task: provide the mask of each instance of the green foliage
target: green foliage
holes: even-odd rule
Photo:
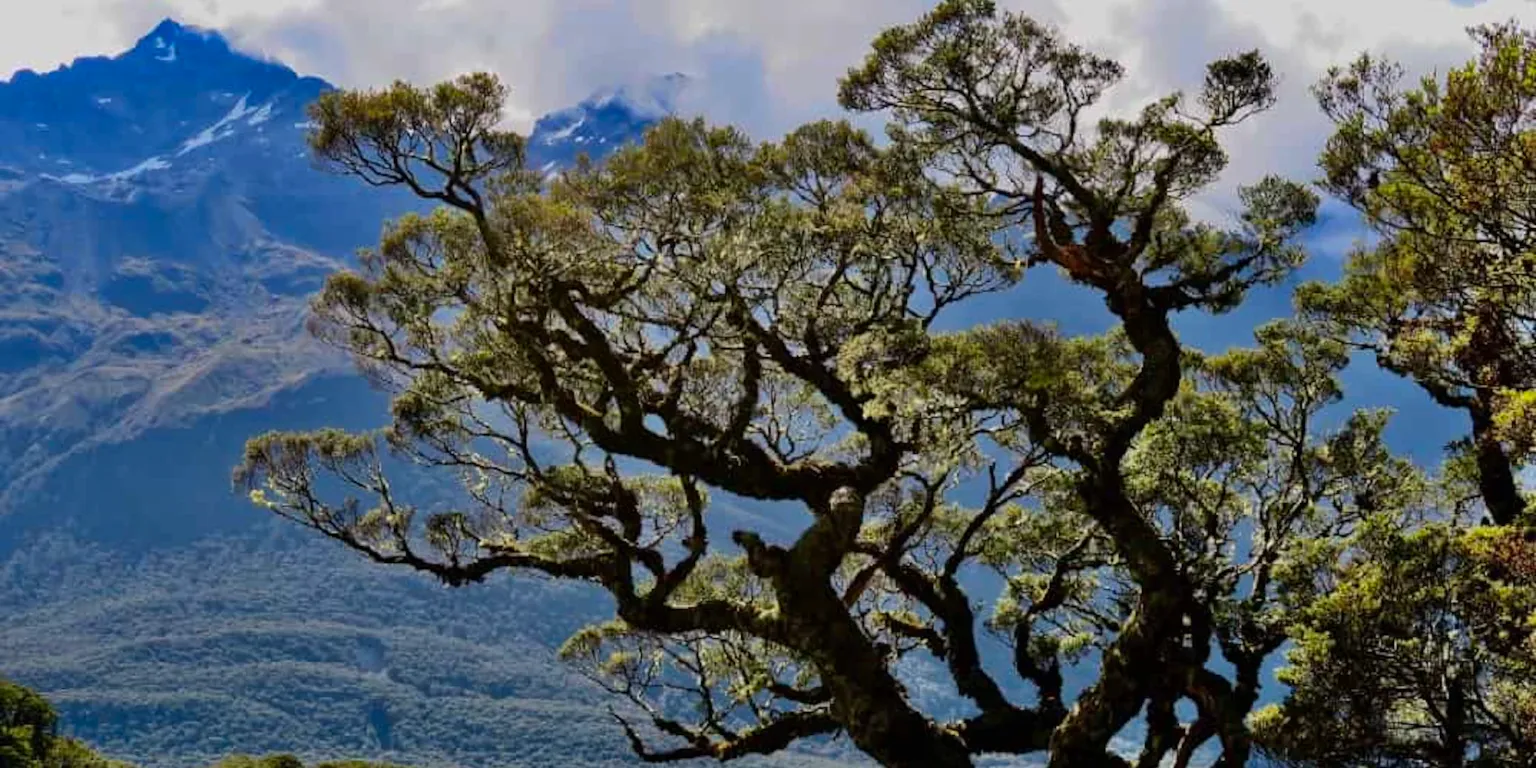
[[[0,766],[7,768],[132,768],[127,765],[103,758],[77,740],[57,735],[57,716],[51,705],[33,690],[0,679]]]
[[[57,718],[51,706],[40,696],[28,689],[0,680],[0,755],[15,761],[36,760],[45,755],[56,736]]]
[[[1317,195],[1273,177],[1238,192],[1244,211],[1231,229],[1192,221],[1183,204],[1224,169],[1223,131],[1274,104],[1274,72],[1255,51],[1211,63],[1197,95],[1169,94],[1133,116],[1086,123],[1087,110],[1121,77],[1121,67],[988,0],[947,0],[914,23],[886,31],[840,86],[843,106],[893,117],[884,145],[845,122],[813,122],[765,144],[701,121],[663,120],[639,144],[550,180],[522,166],[519,138],[498,130],[500,85],[480,75],[437,86],[328,94],[316,108],[315,151],[334,167],[375,184],[398,184],[443,207],[393,223],[359,270],[335,275],[315,301],[315,329],[394,389],[391,426],[375,433],[271,433],[252,439],[236,476],[259,506],[368,556],[461,586],[510,570],[599,586],[612,599],[613,615],[573,634],[561,654],[619,701],[613,717],[643,760],[736,759],[840,735],[882,765],[960,768],[984,753],[1043,754],[1050,766],[1131,765],[1110,746],[1134,722],[1144,739],[1134,765],[1186,764],[1213,742],[1222,766],[1245,765],[1255,748],[1297,762],[1525,760],[1530,602],[1524,534],[1509,528],[1467,529],[1460,490],[1473,479],[1497,522],[1510,523],[1509,498],[1494,493],[1531,409],[1519,380],[1527,334],[1522,281],[1469,315],[1401,276],[1467,224],[1457,201],[1416,191],[1406,140],[1442,113],[1417,96],[1380,126],[1357,82],[1340,75],[1323,103],[1343,125],[1324,160],[1332,192],[1383,156],[1398,162],[1354,199],[1379,225],[1412,214],[1414,223],[1355,261],[1343,285],[1308,289],[1306,318],[1259,327],[1253,347],[1210,356],[1184,347],[1170,325],[1175,312],[1225,313],[1302,262],[1296,236],[1316,219]],[[1433,389],[1454,368],[1476,409],[1472,462],[1433,478],[1385,448],[1383,411],[1331,416],[1343,395],[1338,376],[1360,344]],[[1010,288],[1044,264],[1098,293],[1119,323],[1104,336],[1068,336],[1046,322],[1016,321],[938,331],[960,305]],[[1447,109],[1482,119],[1518,111],[1524,38],[1507,29],[1484,35],[1495,55],[1454,78]],[[460,481],[454,498],[413,498],[394,479],[402,459]],[[1286,704],[1255,715],[1264,667],[1291,640]],[[915,694],[914,664],[940,669],[968,709],[939,709]],[[805,514],[798,527],[725,517],[733,495]],[[1463,324],[1401,333],[1418,300]],[[982,657],[990,642],[1010,649],[1010,679]],[[1483,169],[1482,146],[1443,158]],[[1466,269],[1488,261],[1481,245],[1462,252]],[[1478,180],[1497,186],[1518,173],[1506,167]],[[1089,678],[1070,699],[1068,673]]]
[[[1536,36],[1513,24],[1471,30],[1482,51],[1477,59],[1448,73],[1443,82],[1428,76],[1414,88],[1401,85],[1401,68],[1368,56],[1333,71],[1317,88],[1320,104],[1337,127],[1320,161],[1326,176],[1323,187],[1355,206],[1382,237],[1379,243],[1352,255],[1340,284],[1305,286],[1298,297],[1304,311],[1324,321],[1335,335],[1374,353],[1381,366],[1415,381],[1441,405],[1465,411],[1471,419],[1471,437],[1459,448],[1476,459],[1481,496],[1494,523],[1516,524],[1526,503],[1515,477],[1536,446],[1530,409],[1536,387],[1536,344],[1530,330],[1536,299],[1536,198],[1530,179],[1536,163]]]
[[[575,635],[563,653],[675,744],[655,751],[623,715],[623,729],[642,756],[662,760],[772,753],[807,737],[839,733],[885,764],[967,765],[973,752],[1047,752],[1062,765],[1103,759],[1110,739],[1155,694],[1159,707],[1187,694],[1208,706],[1209,731],[1184,740],[1190,750],[1217,734],[1239,760],[1247,748],[1239,716],[1253,703],[1258,663],[1278,646],[1283,609],[1308,597],[1289,573],[1354,513],[1328,458],[1394,493],[1415,477],[1380,454],[1378,417],[1327,437],[1311,427],[1343,355],[1293,329],[1269,331],[1260,357],[1202,362],[1182,351],[1167,322],[1176,310],[1224,311],[1301,261],[1291,238],[1313,220],[1317,198],[1301,186],[1270,178],[1240,193],[1246,212],[1233,231],[1191,222],[1180,202],[1211,182],[1226,164],[1218,132],[1273,104],[1273,74],[1256,52],[1213,63],[1197,99],[1172,94],[1135,117],[1079,132],[1082,114],[1120,75],[1120,67],[1061,40],[1053,30],[984,2],[947,1],[915,24],[888,31],[843,85],[844,104],[897,118],[886,147],[844,122],[816,122],[757,146],[736,130],[668,119],[602,166],[584,165],[548,183],[518,164],[517,139],[496,131],[499,85],[478,76],[427,89],[332,93],[316,106],[315,150],[333,166],[373,183],[399,184],[445,207],[394,223],[361,271],[335,276],[315,303],[317,329],[397,388],[391,427],[377,434],[268,434],[252,440],[237,476],[259,505],[383,562],[416,568],[458,586],[509,568],[598,584],[614,598],[617,617]],[[1048,327],[1020,323],[937,334],[934,323],[974,296],[1005,290],[1042,262],[1101,292],[1124,326],[1106,338],[1065,338]],[[918,710],[904,695],[897,662],[911,654],[933,655],[982,714],[948,723]],[[780,545],[752,527],[719,536],[714,492],[800,506],[812,522]],[[388,480],[390,455],[460,475],[460,502],[421,508]],[[979,660],[979,630],[1015,645],[1015,673],[1037,690],[1037,707],[1013,703]],[[1007,587],[990,622],[978,622],[957,574],[972,564],[996,570]],[[1094,650],[1111,660],[1069,713],[1061,670]],[[1212,642],[1244,660],[1236,687],[1203,668]],[[1173,752],[1173,732],[1160,723],[1148,760]],[[1263,418],[1299,420],[1284,438],[1264,433]],[[987,482],[982,503],[962,502],[958,486]],[[1240,575],[1258,572],[1260,586],[1239,597]],[[1192,445],[1199,469],[1167,460]],[[990,63],[1017,59],[1013,76]]]
[[[1536,547],[1517,529],[1490,527],[1462,530],[1440,523],[1409,532],[1378,524],[1361,536],[1358,560],[1342,571],[1335,587],[1296,618],[1296,646],[1280,679],[1292,689],[1284,703],[1258,714],[1255,725],[1262,743],[1275,755],[1297,765],[1527,765],[1536,759],[1536,691],[1531,687],[1536,660]]]
[[[1295,645],[1279,678],[1290,688],[1284,701],[1256,715],[1253,725],[1262,748],[1284,763],[1300,765],[1505,766],[1536,761],[1536,668],[1536,572],[1526,490],[1518,473],[1531,459],[1531,403],[1536,402],[1531,319],[1536,300],[1536,230],[1530,226],[1536,207],[1530,184],[1536,151],[1536,36],[1513,24],[1472,29],[1481,56],[1440,80],[1427,76],[1415,87],[1402,87],[1400,68],[1367,56],[1330,74],[1317,90],[1322,107],[1338,126],[1321,160],[1326,188],[1359,208],[1382,239],[1350,256],[1342,282],[1302,287],[1298,303],[1323,335],[1374,353],[1380,366],[1416,381],[1437,403],[1468,413],[1471,434],[1454,446],[1427,523],[1408,526],[1373,517],[1319,581],[1327,589],[1290,620]]]

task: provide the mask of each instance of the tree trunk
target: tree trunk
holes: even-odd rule
[[[830,711],[859,749],[887,768],[972,768],[968,747],[957,735],[944,730],[910,705],[900,684],[889,667],[890,659],[866,634],[832,586],[831,577],[856,538],[863,517],[865,497],[852,489],[842,488],[832,494],[826,503],[817,506],[816,519],[788,550],[766,544],[753,534],[738,532],[735,540],[746,550],[750,568],[773,585],[778,605],[779,642],[797,652],[812,664],[830,695]]]
[[[970,768],[973,764],[965,745],[954,735],[945,732],[908,703],[903,688],[890,671],[887,660],[848,613],[835,591],[824,578],[799,579],[788,573],[778,594],[781,610],[791,635],[805,639],[798,650],[812,660],[831,696],[831,711],[857,747],[882,765],[891,768]]]
[[[1123,399],[1135,404],[1134,411],[1111,428],[1098,455],[1079,462],[1089,472],[1076,488],[1089,516],[1108,534],[1141,591],[1135,608],[1111,646],[1102,655],[1099,679],[1082,694],[1051,738],[1049,768],[1129,767],[1131,763],[1108,752],[1110,741],[1142,710],[1162,669],[1163,651],[1180,636],[1189,590],[1157,529],[1140,515],[1127,496],[1120,464],[1138,435],[1150,424],[1161,417],[1168,402],[1177,394],[1182,377],[1181,348],[1168,322],[1166,310],[1151,304],[1140,283],[1124,283],[1108,291],[1108,307],[1121,318],[1130,344],[1142,355],[1141,367]]]
[[[1518,521],[1525,508],[1525,502],[1513,470],[1512,462],[1503,447],[1494,434],[1494,426],[1491,412],[1478,404],[1470,409],[1473,426],[1473,443],[1479,478],[1479,491],[1494,523],[1498,525],[1511,525]]]
[[[1140,712],[1160,671],[1161,648],[1167,636],[1169,625],[1181,616],[1177,601],[1158,591],[1144,591],[1134,611],[1117,639],[1102,655],[1099,679],[1081,694],[1066,718],[1051,737],[1049,768],[1095,768],[1101,766],[1125,767],[1129,762],[1109,754],[1108,748],[1113,737]]]

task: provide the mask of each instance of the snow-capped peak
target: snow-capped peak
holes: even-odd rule
[[[69,183],[97,186],[107,182],[176,186],[184,179],[233,163],[260,173],[309,170],[292,161],[306,156],[302,132],[315,127],[304,119],[305,106],[331,87],[319,78],[301,76],[282,63],[234,48],[219,33],[166,20],[147,32],[131,49],[116,55],[82,57],[49,73],[20,72],[8,82],[0,78],[0,128],[14,139],[0,145],[0,164]],[[529,144],[530,167],[566,167],[582,154],[598,159],[640,136],[646,127],[672,111],[689,78],[674,74],[622,83],[538,120]]]
[[[184,49],[190,47],[209,47],[223,51],[229,51],[228,42],[217,32],[203,28],[181,24],[172,19],[167,18],[159,23],[155,28],[138,41],[130,53],[150,53],[159,61],[177,61],[178,44]]]
[[[678,98],[690,81],[687,75],[673,74],[636,81],[601,90],[574,106],[545,115],[536,122],[530,137],[530,162],[537,164],[569,165],[581,153],[596,159],[639,137],[648,126],[675,111]]]

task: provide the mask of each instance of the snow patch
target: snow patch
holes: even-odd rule
[[[156,60],[163,62],[174,62],[177,58],[176,48],[173,42],[164,52],[155,56]],[[158,37],[156,42],[163,42]]]
[[[553,144],[557,142],[568,138],[585,123],[585,116],[579,118],[569,125],[550,134],[544,140],[546,144]]]
[[[48,174],[42,174],[43,177],[69,184],[78,185],[102,182],[121,182],[150,171],[161,170],[171,167],[171,164],[158,156],[153,156],[126,170],[100,176],[78,173],[72,173],[61,176],[55,176]]]
[[[257,111],[247,105],[247,94],[240,97],[236,103],[225,116],[212,125],[185,141],[177,151],[177,156],[183,155],[197,148],[207,145],[233,134],[235,130],[233,123]]]
[[[110,97],[97,97],[94,102],[99,105],[104,105],[112,103],[113,99]]]
[[[247,120],[247,124],[253,126],[259,125],[269,120],[272,114],[273,110],[272,104],[269,103],[262,106]]]
[[[165,169],[171,167],[170,163],[156,155],[145,160],[132,168],[122,171],[107,175],[105,180],[116,181],[124,180],[149,171]]]

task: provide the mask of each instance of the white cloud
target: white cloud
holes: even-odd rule
[[[476,69],[496,70],[513,89],[509,118],[525,127],[536,115],[570,104],[594,90],[642,74],[682,71],[702,77],[682,107],[746,126],[758,135],[774,135],[806,119],[835,114],[835,79],[862,58],[872,37],[883,27],[912,20],[933,3],[929,0],[57,0],[12,11],[0,34],[0,67],[47,69],[76,55],[121,50],[165,15],[225,30],[238,43],[276,56],[299,69],[350,86],[382,84],[396,78],[425,82]],[[1464,26],[1536,15],[1536,4],[1526,0],[1279,0],[1005,0],[1001,4],[1057,24],[1072,38],[1125,63],[1131,75],[1111,103],[1125,107],[1176,87],[1195,87],[1208,60],[1243,49],[1261,47],[1283,77],[1281,103],[1273,112],[1244,126],[1233,140],[1233,165],[1224,187],[1272,171],[1308,177],[1326,128],[1307,90],[1329,64],[1346,62],[1363,49],[1386,53],[1419,72],[1456,63],[1471,53]]]

